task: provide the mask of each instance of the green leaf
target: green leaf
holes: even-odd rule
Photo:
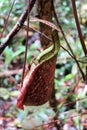
[[[10,92],[10,96],[12,96],[17,97],[19,93],[18,90],[15,90]]]
[[[8,99],[10,95],[9,91],[5,88],[0,88],[0,97],[6,100]]]

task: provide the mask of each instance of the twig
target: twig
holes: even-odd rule
[[[22,75],[21,88],[23,87],[24,76],[26,63],[27,57],[27,53],[28,43],[28,39],[29,31],[27,29],[26,34],[26,41],[25,54],[24,63]],[[29,27],[30,14],[29,11],[30,13],[30,0],[28,0],[28,12],[27,23],[27,27]]]
[[[16,0],[13,0],[13,2],[10,9],[6,20],[4,21],[6,21],[3,28],[2,32],[0,34],[0,39],[2,37],[5,30],[7,26],[9,17],[10,17],[10,14],[13,8],[15,1]]]
[[[11,33],[10,31],[6,38],[4,42],[0,45],[0,55],[2,53],[6,46],[7,46],[12,42],[10,42],[12,39],[19,31],[22,27],[24,22],[25,22],[26,19],[28,14],[28,4],[24,11],[22,15],[20,17],[18,21],[11,31]],[[31,10],[34,5],[36,0],[30,0],[30,12]]]
[[[22,72],[22,69],[17,69],[15,70],[5,70],[2,72],[0,72],[0,78],[7,77],[17,74]]]
[[[76,58],[76,56],[75,56],[71,47],[69,44],[69,42],[67,40],[63,30],[57,17],[54,6],[53,4],[53,12],[57,23],[59,27],[64,38],[71,53],[73,57],[73,58],[75,61],[82,75],[83,79],[84,80],[85,80],[85,76]]]
[[[28,27],[25,25],[23,25],[22,29],[27,30],[29,31],[29,27],[30,28],[34,31],[40,34],[48,40],[52,41],[52,39],[51,39],[46,35],[38,30],[32,27],[33,26]]]
[[[83,50],[86,56],[87,52],[86,45],[85,46],[84,40],[82,34],[82,33],[79,22],[76,8],[75,0],[72,0],[72,4],[74,16],[77,28],[80,40]]]

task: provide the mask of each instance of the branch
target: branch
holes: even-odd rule
[[[20,17],[18,21],[11,31],[11,33],[10,31],[6,38],[4,42],[0,45],[0,55],[2,53],[6,46],[7,46],[11,43],[10,42],[12,39],[19,31],[22,27],[27,17],[28,13],[28,5],[27,5],[23,13]],[[30,12],[31,10],[34,5],[36,0],[31,0],[30,3]]]
[[[72,0],[73,11],[74,15],[77,28],[80,40],[83,50],[86,56],[87,53],[87,50],[85,45],[82,33],[79,22],[76,8],[75,0]]]

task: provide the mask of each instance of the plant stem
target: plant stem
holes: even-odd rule
[[[53,4],[53,13],[57,23],[59,27],[64,38],[71,53],[73,57],[73,58],[75,61],[80,71],[83,78],[83,80],[85,80],[85,76],[84,73],[81,68],[77,59],[76,58],[75,54],[74,54],[72,49],[71,46],[70,46],[68,41],[67,40],[63,30],[57,17],[54,6]]]
[[[87,54],[87,50],[85,45],[82,33],[80,26],[78,17],[76,7],[75,0],[72,0],[72,4],[74,16],[77,28],[80,40],[85,56]]]

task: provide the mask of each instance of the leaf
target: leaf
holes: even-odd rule
[[[17,97],[19,93],[18,90],[15,90],[10,92],[10,96],[12,96]]]
[[[77,64],[75,64],[77,63],[73,64],[72,68],[72,72],[73,76],[77,74],[78,72]]]
[[[6,67],[7,69],[9,65],[12,60],[14,60],[17,56],[25,51],[25,47],[24,46],[20,46],[17,50],[16,52],[13,52],[12,48],[8,47],[4,50],[5,60]]]
[[[22,123],[22,127],[26,130],[34,129],[35,127],[40,126],[42,125],[42,121],[40,119],[39,121],[35,118],[31,118],[33,119],[28,120],[30,119],[25,119]]]
[[[85,56],[79,59],[79,61],[83,63],[86,63],[87,65],[87,56]]]
[[[4,88],[0,88],[0,97],[1,97],[6,100],[9,98],[10,94],[8,90]]]
[[[50,120],[49,119],[48,117],[44,112],[40,112],[39,115],[41,118],[42,119],[46,121]]]
[[[6,49],[4,51],[5,59],[5,61],[6,69],[10,63],[12,59],[12,55],[13,53],[12,48],[6,47]]]
[[[14,58],[25,51],[25,47],[24,46],[20,46],[17,51],[13,53],[12,60]]]

